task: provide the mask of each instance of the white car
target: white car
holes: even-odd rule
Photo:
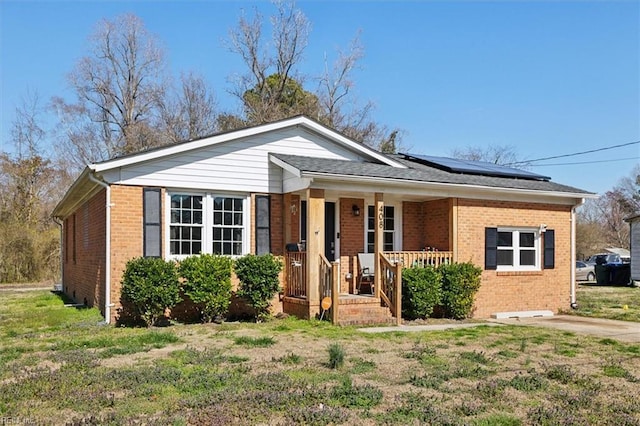
[[[575,274],[577,281],[595,281],[595,272],[594,265],[590,265],[584,262],[580,261],[576,261]]]

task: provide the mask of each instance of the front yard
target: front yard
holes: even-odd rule
[[[165,328],[129,329],[100,325],[101,318],[96,310],[65,307],[60,297],[47,291],[3,293],[0,314],[0,420],[58,424],[187,424],[218,425],[237,424],[310,425],[343,424],[399,425],[416,424],[453,425],[589,424],[640,425],[640,410],[636,395],[640,378],[640,346],[544,329],[489,325],[439,332],[366,334],[349,327],[339,328],[323,322],[286,319],[259,324],[229,323],[218,325],[175,325]]]
[[[612,319],[628,321],[640,322],[640,288],[627,286],[615,286],[603,285],[599,286],[594,283],[588,283],[584,282],[577,285],[577,297],[578,309],[566,313],[577,315]]]

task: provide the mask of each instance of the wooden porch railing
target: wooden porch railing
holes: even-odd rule
[[[285,252],[285,271],[286,277],[284,295],[292,297],[307,297],[306,288],[307,279],[306,268],[306,252]]]
[[[379,281],[381,286],[380,291],[380,298],[389,308],[392,314],[396,319],[397,325],[401,325],[402,321],[402,309],[401,304],[402,296],[401,292],[402,286],[402,264],[397,261],[393,263],[387,258],[386,253],[380,256],[380,266],[381,278]]]
[[[336,262],[332,263],[322,254],[320,254],[320,262],[319,271],[320,285],[321,317],[329,319],[332,323],[336,324],[338,320],[339,288],[339,282],[338,265]],[[324,306],[325,298],[329,298],[331,300],[330,307]]]
[[[386,251],[382,254],[391,261],[399,262],[406,268],[418,266],[419,267],[423,267],[428,265],[436,267],[443,263],[446,264],[453,263],[453,252],[449,251]]]

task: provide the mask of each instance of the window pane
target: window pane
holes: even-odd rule
[[[383,237],[384,245],[393,244],[393,233],[391,232],[384,232]]]
[[[194,211],[193,214],[193,223],[196,224],[202,224],[202,211]]]
[[[222,254],[222,244],[218,242],[214,242],[213,247],[213,254]]]
[[[368,211],[368,217],[373,218],[375,218],[375,210],[373,205],[371,205],[367,207]]]
[[[237,229],[237,228],[233,230],[233,241],[242,241],[242,229]]]
[[[179,227],[172,226],[171,228],[170,226],[170,239],[177,239],[179,234]]]
[[[224,241],[228,241],[231,240],[231,234],[232,230],[228,228],[224,228],[226,229],[223,229],[223,239]]]
[[[181,253],[179,254],[191,254],[190,245],[190,243],[188,242],[182,242],[181,245]]]
[[[394,221],[393,217],[386,217],[384,221],[384,230],[386,230],[390,231],[394,230]]]
[[[535,239],[535,234],[532,232],[520,232],[520,247],[534,247]]]
[[[177,210],[172,210],[171,213],[171,223],[180,223],[180,212]]]
[[[170,253],[174,255],[177,254],[179,254],[179,243],[175,241],[171,241],[170,244]]]
[[[389,218],[393,218],[394,216],[394,207],[392,206],[385,206],[384,211],[384,213],[385,217]]]
[[[224,242],[223,245],[223,249],[222,253],[227,255],[231,255],[232,253],[231,247],[231,243],[227,242]]]
[[[191,211],[187,210],[183,210],[181,216],[181,223],[190,224],[191,222]]]
[[[236,255],[241,255],[242,253],[242,244],[240,243],[234,243],[233,246],[233,254]]]
[[[222,239],[222,229],[217,227],[214,227],[213,230],[213,239],[218,241]]]
[[[497,253],[497,264],[500,265],[509,266],[513,266],[513,250],[498,250]]]
[[[224,198],[223,201],[224,210],[229,211],[233,210],[232,209],[232,205],[233,199],[229,198]]]
[[[374,245],[372,244],[367,244],[367,252],[369,253],[373,253],[374,251]]]
[[[226,213],[225,211],[224,216],[224,220],[223,224],[226,225],[232,225],[232,213]]]
[[[370,230],[374,230],[375,228],[375,218],[371,216],[368,217],[367,225],[367,229]]]
[[[497,243],[498,247],[512,247],[513,236],[512,232],[498,232],[498,239]]]
[[[194,196],[193,199],[193,209],[200,210],[202,210],[202,197],[200,196]]]
[[[190,240],[190,227],[181,227],[181,239],[184,240]]]
[[[367,243],[370,244],[374,244],[375,236],[374,232],[368,232],[367,235]]]
[[[180,197],[175,195],[172,195],[171,198],[171,207],[172,209],[179,208],[180,206]]]
[[[193,227],[192,230],[192,239],[195,240],[201,240],[201,228],[199,227]]]
[[[234,218],[233,221],[233,225],[242,225],[242,213],[235,213],[233,214]]]
[[[241,199],[235,199],[233,200],[234,206],[234,211],[242,211],[243,207],[242,209],[243,200]]]
[[[221,225],[222,223],[222,213],[218,212],[215,212],[214,215],[214,225]]]
[[[223,198],[219,197],[215,197],[217,198],[214,198],[214,209],[217,210],[222,210],[222,206]]]
[[[520,265],[523,266],[535,266],[535,250],[521,250],[520,253]]]

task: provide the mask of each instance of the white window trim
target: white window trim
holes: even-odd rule
[[[514,265],[497,265],[497,272],[512,271],[541,271],[541,265],[542,251],[541,242],[542,242],[540,230],[539,228],[527,227],[500,227],[496,229],[498,233],[503,232],[510,232],[513,234],[512,243]],[[520,257],[519,236],[519,232],[534,233],[534,248],[526,247],[525,250],[535,250],[535,256],[534,254],[535,264],[533,265],[519,265]],[[501,246],[497,246],[497,252],[501,250]]]
[[[243,200],[243,222],[242,255],[231,255],[230,258],[237,258],[250,253],[250,244],[253,231],[250,221],[251,201],[250,194],[214,192],[201,192],[189,190],[169,189],[165,191],[164,226],[164,248],[165,259],[182,260],[193,255],[177,255],[171,254],[170,247],[171,205],[171,195],[203,196],[203,230],[202,253],[212,254],[213,249],[213,199],[216,197],[239,198]]]
[[[393,251],[400,251],[402,246],[402,208],[398,208],[397,204],[389,202],[390,203],[384,203],[384,207],[394,207],[394,226]],[[375,213],[375,204],[370,202],[365,202],[364,213],[365,216],[364,221],[364,252],[368,254],[368,233],[369,207],[373,207]],[[399,203],[401,207],[403,203]]]

